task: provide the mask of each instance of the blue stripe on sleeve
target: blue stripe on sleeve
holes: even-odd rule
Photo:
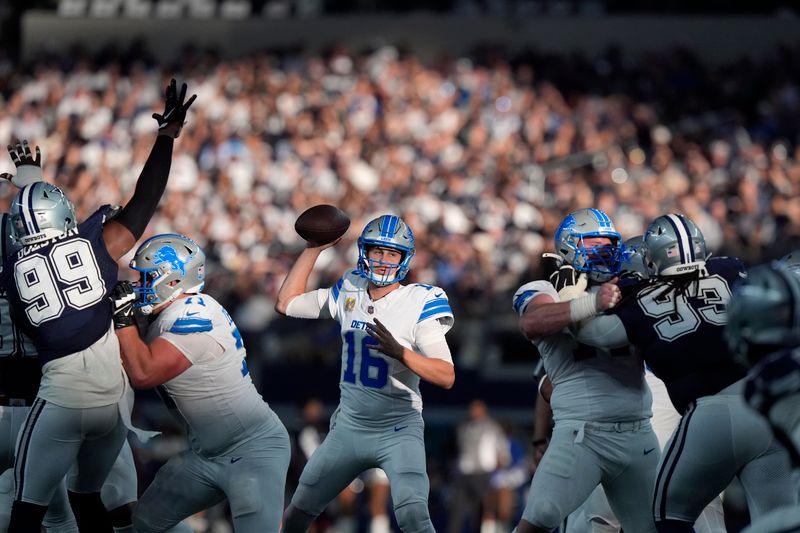
[[[453,315],[451,307],[448,305],[441,305],[434,308],[429,309],[422,312],[418,320],[418,323],[426,319],[439,315]]]
[[[527,290],[520,294],[516,297],[513,303],[513,307],[518,314],[522,312],[527,303],[538,293],[538,291],[532,290]]]
[[[341,289],[343,285],[344,277],[340,278],[336,285],[332,286],[331,288],[334,300],[334,301],[338,301],[338,297]]]
[[[445,298],[439,298],[437,299],[431,300],[426,302],[423,308],[423,311],[441,305],[449,305],[449,300]]]
[[[211,331],[213,327],[212,321],[208,319],[190,318],[178,318],[173,324],[169,330],[170,333],[183,334]]]

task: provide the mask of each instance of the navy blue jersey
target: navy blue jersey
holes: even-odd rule
[[[38,391],[41,375],[41,371],[36,351],[30,340],[25,336],[11,319],[9,303],[4,291],[0,291],[0,397],[4,397],[17,400],[28,400],[29,404],[35,397]],[[11,255],[10,230],[10,219],[9,214],[0,214],[0,254],[3,262]]]
[[[745,275],[745,267],[737,258],[713,258],[706,262],[705,270],[695,281],[661,280],[637,284],[632,294],[628,294],[621,304],[610,311],[622,320],[629,340],[642,354],[655,375],[664,381],[673,405],[682,414],[690,402],[700,397],[714,394],[744,377],[746,371],[733,361],[723,337],[723,331],[726,320],[726,305],[730,298],[730,287]]]
[[[85,221],[62,236],[41,244],[25,246],[5,261],[0,276],[0,286],[5,290],[12,309],[13,320],[32,340],[37,350],[40,364],[86,349],[108,331],[112,318],[112,304],[108,296],[117,282],[118,266],[108,253],[103,240],[103,224],[111,208],[106,204]]]

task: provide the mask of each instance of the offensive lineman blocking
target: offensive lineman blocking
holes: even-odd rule
[[[342,324],[342,351],[341,402],[331,419],[331,431],[303,470],[299,485],[285,514],[284,529],[286,533],[304,532],[330,501],[361,472],[377,466],[388,474],[396,519],[403,532],[434,532],[427,505],[429,491],[423,434],[422,402],[418,380],[422,379],[444,388],[452,387],[455,377],[452,359],[445,335],[455,321],[445,291],[437,287],[416,283],[403,286],[399,284],[407,273],[415,250],[412,230],[397,216],[385,215],[368,222],[358,240],[359,256],[357,269],[345,273],[333,287],[306,292],[307,281],[320,252],[339,241],[316,247],[308,246],[296,260],[279,292],[276,310],[285,315],[301,318],[334,318]]]

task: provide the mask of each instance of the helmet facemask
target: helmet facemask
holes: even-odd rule
[[[565,262],[580,272],[586,273],[591,281],[602,283],[608,281],[619,274],[621,269],[622,251],[620,245],[621,237],[614,227],[609,217],[598,209],[586,208],[570,213],[561,223],[556,231],[555,238],[555,249]],[[610,240],[610,244],[586,246],[584,240],[589,238],[606,238]]]
[[[408,273],[411,261],[415,253],[413,232],[398,216],[385,215],[371,221],[367,224],[358,240],[359,255],[357,265],[357,269],[360,274],[374,284],[380,286],[386,286],[403,280]],[[394,250],[401,254],[401,261],[396,264],[368,258],[368,250],[373,247],[379,247]],[[386,267],[387,272],[383,274],[376,273],[376,269]]]

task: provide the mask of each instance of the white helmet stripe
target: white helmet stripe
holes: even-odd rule
[[[22,220],[26,227],[29,235],[35,234],[32,217],[33,219],[34,213],[29,208],[31,193],[35,186],[35,184],[23,188],[21,197],[19,201],[20,213]]]
[[[678,241],[679,249],[681,253],[681,263],[690,263],[695,261],[694,256],[694,252],[692,240],[683,222],[679,216],[674,214],[668,214],[666,216],[673,226],[679,239]]]

